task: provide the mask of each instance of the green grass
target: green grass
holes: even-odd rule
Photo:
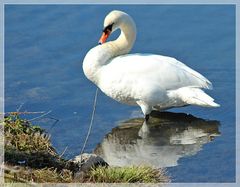
[[[169,182],[169,179],[163,170],[158,170],[147,166],[117,167],[102,167],[92,168],[89,172],[84,174],[84,177],[76,177],[76,173],[78,169],[78,165],[60,157],[51,144],[50,137],[45,131],[38,126],[34,125],[27,120],[20,118],[18,114],[13,114],[4,118],[4,133],[5,141],[4,143],[5,153],[4,157],[5,161],[4,177],[6,183],[26,183],[30,182],[43,183],[49,182],[54,183],[81,183],[85,182],[98,183],[148,183]]]
[[[50,153],[55,154],[55,152],[51,144],[49,136],[45,133],[45,131],[38,126],[31,124],[28,120],[22,119],[17,115],[11,115],[4,118],[4,130],[5,144],[5,148],[14,148],[17,150],[26,152],[43,151],[52,152]]]
[[[152,168],[147,166],[131,166],[129,167],[98,167],[90,171],[90,179],[92,182],[101,183],[157,183],[168,182],[170,181],[163,170],[155,169]]]
[[[50,138],[46,131],[42,129],[38,126],[33,124],[29,121],[25,119],[20,118],[19,114],[12,114],[5,117],[4,120],[4,137],[5,139],[4,144],[5,152],[4,156],[5,164],[5,178],[6,182],[25,182],[29,181],[40,182],[69,182],[73,180],[73,174],[78,168],[77,164],[61,158],[55,150],[51,143]]]
[[[39,169],[47,167],[53,167],[59,170],[67,168],[68,162],[59,156],[53,147],[50,140],[50,136],[42,129],[38,126],[33,124],[27,120],[19,117],[19,115],[10,115],[4,118],[4,136],[5,140],[4,144],[5,152],[4,158],[6,164],[13,165],[19,165],[19,163],[26,163],[21,166],[27,166],[33,168]]]

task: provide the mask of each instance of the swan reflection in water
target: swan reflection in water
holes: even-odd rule
[[[218,121],[210,120],[206,120],[182,113],[160,112],[153,112],[152,117],[147,123],[143,122],[143,119],[138,118],[129,120],[112,129],[110,133],[106,135],[102,142],[97,146],[94,152],[104,158],[105,161],[111,165],[115,166],[144,165],[149,165],[156,168],[176,166],[178,164],[178,160],[183,157],[194,155],[201,150],[203,145],[214,140],[215,137],[220,135],[218,128],[220,124]]]

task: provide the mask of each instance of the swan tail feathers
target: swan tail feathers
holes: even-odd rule
[[[214,102],[214,99],[208,95],[202,90],[200,88],[194,87],[185,87],[177,90],[177,96],[181,98],[181,99],[184,103],[192,105],[196,105],[206,107],[220,107],[220,105]]]

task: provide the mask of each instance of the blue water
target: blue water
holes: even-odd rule
[[[64,157],[69,158],[79,154],[88,128],[93,102],[94,93],[96,87],[89,81],[85,77],[82,70],[82,61],[88,50],[96,45],[100,37],[105,15],[113,9],[123,10],[132,16],[136,23],[138,31],[136,43],[131,53],[155,53],[174,57],[201,73],[212,81],[214,87],[213,91],[207,91],[222,107],[214,109],[195,107],[189,107],[170,110],[174,112],[180,112],[189,113],[200,118],[219,121],[221,125],[219,129],[221,135],[211,142],[203,146],[202,150],[195,155],[179,159],[178,166],[168,168],[168,172],[172,177],[173,182],[235,182],[235,66],[235,7],[231,5],[130,5],[123,6],[103,5],[98,6],[86,5],[5,5],[5,111],[15,111],[23,103],[21,111],[52,111],[47,117],[34,122],[45,128],[51,133],[53,143],[60,154],[67,147]],[[109,133],[120,121],[124,121],[140,115],[140,108],[122,105],[100,93],[98,99],[96,115],[93,129],[85,151],[90,152],[101,142],[105,134]],[[53,127],[54,120],[48,117],[56,118],[61,120]],[[32,118],[39,115],[26,115],[25,118]],[[116,38],[118,34],[114,34],[110,39]]]

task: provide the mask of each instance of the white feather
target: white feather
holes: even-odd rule
[[[191,104],[207,107],[215,107],[220,106],[214,102],[213,99],[201,90],[202,88],[207,89],[211,89],[212,85],[210,81],[202,75],[195,71],[176,59],[171,57],[152,54],[127,54],[133,46],[136,36],[136,28],[134,23],[130,16],[120,11],[113,11],[105,18],[104,25],[106,26],[111,25],[115,29],[120,28],[122,32],[117,40],[105,43],[90,50],[86,56],[83,63],[83,69],[86,76],[92,81],[108,96],[120,102],[132,105],[139,105],[145,115],[150,113],[155,108],[162,110],[174,107],[179,107]]]

